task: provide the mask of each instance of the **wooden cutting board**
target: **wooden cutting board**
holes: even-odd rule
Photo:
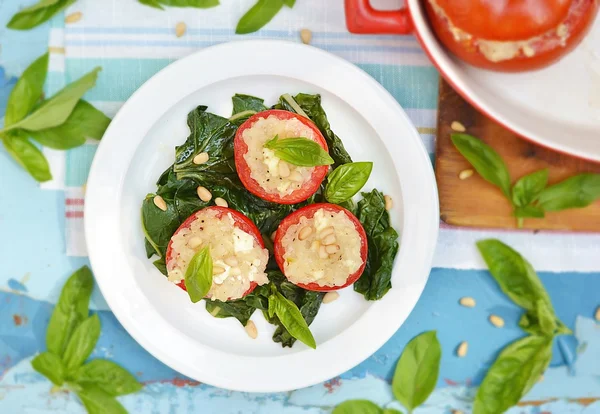
[[[466,132],[481,139],[496,150],[505,161],[513,181],[529,173],[545,168],[549,168],[549,185],[582,172],[591,172],[600,173],[600,164],[582,160],[553,151],[524,140],[480,113],[455,92],[445,81],[441,80],[440,87],[436,150],[436,175],[439,192],[441,220],[450,225],[486,228],[516,228],[516,220],[512,215],[512,208],[510,203],[496,187],[483,180],[476,172],[469,178],[461,180],[458,176],[462,171],[472,169],[470,165],[454,147],[450,138],[452,122],[457,121],[466,127]],[[585,208],[547,213],[544,219],[525,219],[524,229],[600,232],[600,201]]]

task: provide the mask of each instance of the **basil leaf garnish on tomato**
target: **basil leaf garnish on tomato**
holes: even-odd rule
[[[185,274],[185,286],[190,298],[194,304],[204,298],[208,293],[212,285],[213,275],[213,263],[210,254],[210,249],[208,245],[200,250],[194,255],[189,264]]]
[[[266,142],[264,146],[265,148],[273,150],[277,157],[289,163],[297,166],[310,167],[333,164],[334,162],[327,152],[317,143],[305,137],[293,137],[281,139],[277,135],[274,138]]]
[[[350,199],[359,192],[368,180],[372,170],[373,162],[355,162],[341,165],[328,175],[328,181],[325,190],[325,198],[331,203],[340,204]]]

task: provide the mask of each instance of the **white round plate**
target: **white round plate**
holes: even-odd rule
[[[560,61],[542,70],[520,73],[501,73],[475,68],[459,60],[447,52],[437,40],[429,26],[421,0],[408,0],[409,6],[418,37],[433,62],[455,90],[482,112],[514,132],[541,145],[584,158],[600,161],[600,18],[597,19],[587,36],[575,50]]]
[[[85,227],[89,255],[98,284],[108,304],[125,329],[149,352],[170,367],[198,381],[233,390],[264,392],[291,390],[315,384],[340,374],[364,360],[386,342],[403,323],[416,303],[427,281],[437,237],[439,216],[437,192],[431,162],[417,132],[402,109],[386,90],[364,72],[343,60],[313,47],[285,42],[261,40],[229,43],[205,49],[172,64],[154,76],[135,93],[116,115],[100,144],[91,169],[86,192]],[[186,293],[167,281],[145,256],[140,219],[141,202],[147,193],[155,191],[155,180],[174,160],[174,148],[187,138],[186,114],[197,105],[206,104],[212,112],[228,117],[232,110],[231,97],[236,93],[252,94],[264,98],[267,104],[274,103],[282,93],[320,93],[332,127],[355,160],[373,160],[374,168],[366,189],[376,187],[394,198],[391,222],[401,235],[399,252],[393,270],[393,287],[381,301],[369,302],[349,288],[342,291],[340,300],[322,307],[311,328],[318,347],[313,350],[298,342],[291,348],[283,348],[271,340],[273,329],[257,311],[252,318],[260,331],[258,339],[251,340],[236,319],[215,319],[207,313],[203,301],[192,305]]]

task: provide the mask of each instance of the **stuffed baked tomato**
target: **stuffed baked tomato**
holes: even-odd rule
[[[366,233],[358,219],[349,211],[337,205],[325,203],[316,203],[299,209],[285,218],[280,224],[275,236],[274,247],[275,258],[279,267],[289,281],[307,290],[320,291],[336,290],[351,285],[361,276],[365,266],[368,252]]]
[[[317,191],[328,171],[328,165],[321,165],[310,167],[294,165],[278,158],[273,150],[264,147],[266,143],[276,137],[281,140],[293,137],[302,137],[314,141],[327,153],[328,147],[322,134],[311,120],[291,112],[282,110],[268,110],[253,115],[238,128],[234,141],[235,162],[238,175],[241,181],[248,191],[265,200],[282,204],[293,204],[306,200]]]
[[[268,250],[264,248],[264,244],[259,230],[246,216],[239,212],[225,207],[211,206],[198,211],[184,221],[171,238],[166,251],[166,263],[169,280],[185,290],[185,273],[189,263],[197,251],[209,245],[213,266],[213,279],[211,288],[206,297],[211,299],[224,301],[238,299],[250,293],[256,286],[269,283],[265,270],[268,260]]]

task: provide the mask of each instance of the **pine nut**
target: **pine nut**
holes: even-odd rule
[[[458,132],[465,132],[466,130],[465,126],[461,123],[457,121],[453,121],[451,124],[451,129]]]
[[[196,248],[202,244],[202,240],[200,237],[194,236],[190,238],[187,243],[188,246],[193,249]]]
[[[332,291],[325,294],[322,301],[323,304],[327,304],[332,302],[338,299],[340,295],[339,294],[338,292]]]
[[[464,412],[460,410],[453,410],[452,409],[451,414],[464,414]]]
[[[301,173],[297,170],[292,170],[288,178],[291,181],[295,182],[299,182],[303,181],[303,178]]]
[[[68,24],[75,23],[81,20],[82,16],[82,13],[80,12],[75,12],[74,13],[67,15],[64,22]]]
[[[288,164],[284,161],[280,161],[278,165],[278,167],[279,175],[284,178],[286,178],[290,176],[290,170]]]
[[[471,169],[467,169],[462,171],[461,171],[458,176],[460,180],[464,180],[472,176],[474,172],[475,171]]]
[[[325,246],[320,246],[319,251],[319,257],[322,259],[327,259],[329,256],[326,250]]]
[[[184,35],[186,31],[187,27],[185,23],[184,22],[180,22],[176,24],[175,29],[175,33],[177,37],[180,37]]]
[[[312,233],[313,232],[313,228],[310,226],[305,226],[299,231],[298,236],[299,240],[304,240],[309,237]]]
[[[214,266],[213,269],[213,275],[217,274],[221,274],[225,272],[225,269],[219,266]]]
[[[388,211],[392,209],[393,207],[393,201],[391,197],[387,195],[384,196],[385,205],[385,209]]]
[[[253,258],[252,265],[255,267],[257,267],[261,264],[261,260],[257,258],[255,258],[254,260]]]
[[[335,230],[334,230],[333,226],[330,226],[320,231],[318,235],[318,238],[322,239],[326,237],[331,234],[333,234]]]
[[[489,316],[489,319],[490,323],[496,327],[500,328],[504,327],[505,322],[504,322],[503,318],[493,314]]]
[[[228,207],[228,204],[226,200],[220,197],[218,197],[214,199],[216,205],[222,207]]]
[[[249,337],[253,339],[256,339],[258,335],[258,332],[255,323],[251,320],[249,320],[246,325],[245,328],[245,330]]]
[[[325,247],[326,252],[329,254],[333,254],[340,250],[340,246],[336,245],[329,245]]]
[[[312,36],[312,32],[308,29],[305,28],[300,31],[300,36],[302,43],[307,44],[308,44],[311,42]]]
[[[230,271],[233,276],[237,276],[241,275],[241,269],[238,267],[232,267],[230,270]]]
[[[167,211],[167,205],[165,201],[160,195],[156,195],[153,199],[153,201],[156,207],[163,211]]]
[[[322,240],[322,244],[326,246],[334,244],[336,242],[336,238],[335,234],[330,234]]]
[[[197,165],[203,164],[207,162],[209,160],[209,156],[208,153],[204,152],[203,152],[201,153],[200,153],[193,158],[193,163]]]
[[[202,186],[200,186],[197,188],[197,192],[198,196],[202,201],[207,202],[211,200],[212,196],[212,195],[209,190]]]
[[[595,313],[595,317],[596,321],[600,321],[600,306],[598,306]]]
[[[457,356],[462,358],[466,356],[468,351],[468,343],[465,341],[464,341],[460,343],[457,349]]]
[[[464,297],[459,300],[460,305],[472,308],[476,306],[476,302],[474,298],[470,297]]]
[[[233,256],[228,256],[224,261],[226,264],[232,267],[238,266],[238,262],[237,258]]]
[[[316,240],[314,240],[311,245],[310,250],[313,251],[317,251],[320,247],[320,241]]]
[[[534,56],[535,52],[535,50],[531,47],[527,45],[526,45],[522,47],[523,54],[527,57],[531,57]]]

